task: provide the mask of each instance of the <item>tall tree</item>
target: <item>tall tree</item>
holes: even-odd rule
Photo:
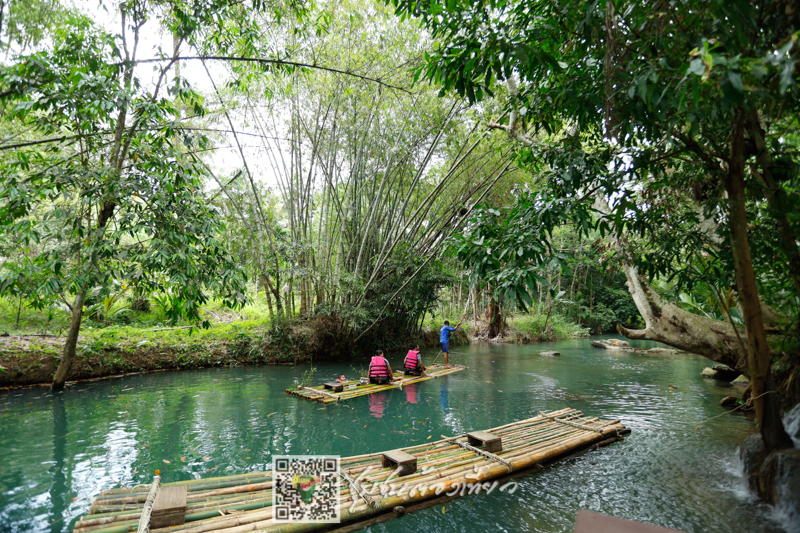
[[[143,292],[162,289],[171,295],[170,318],[199,319],[200,306],[207,300],[206,289],[219,293],[230,306],[244,303],[244,275],[217,236],[221,225],[203,197],[204,167],[192,153],[209,147],[208,139],[184,127],[180,107],[189,108],[195,116],[205,113],[200,96],[178,77],[167,87],[167,73],[173,62],[157,70],[156,82],[149,87],[135,75],[142,28],[152,14],[151,6],[142,1],[122,2],[120,9],[121,30],[119,35],[108,34],[83,16],[71,16],[53,35],[52,49],[17,58],[10,66],[0,69],[0,100],[5,107],[4,117],[20,130],[20,137],[1,145],[0,196],[0,230],[26,250],[31,243],[43,243],[38,254],[26,253],[19,262],[5,261],[0,276],[0,291],[7,291],[21,279],[39,305],[58,298],[71,310],[71,323],[52,388],[63,388],[74,357],[88,292],[107,293],[114,280],[122,280]],[[28,141],[32,133],[44,137]]]
[[[563,194],[578,195],[597,184],[602,188],[596,206],[623,260],[629,289],[647,325],[643,331],[621,330],[631,338],[652,339],[692,350],[712,358],[744,363],[750,374],[755,407],[765,444],[770,451],[791,445],[781,423],[770,372],[771,353],[766,338],[748,231],[747,198],[771,204],[770,213],[782,234],[784,260],[792,277],[797,276],[797,229],[789,220],[784,184],[795,161],[797,146],[782,134],[796,119],[798,107],[797,68],[800,9],[795,1],[714,0],[701,2],[594,1],[524,2],[501,0],[485,2],[394,0],[399,15],[420,17],[441,44],[424,68],[428,78],[475,101],[497,90],[498,81],[508,86],[510,114],[494,125],[525,145],[533,159],[547,162],[553,183]],[[698,223],[719,229],[725,241],[711,242],[707,252],[729,257],[745,324],[744,346],[737,346],[738,334],[730,324],[709,322],[665,302],[652,288],[644,274],[666,273],[644,263],[625,235],[630,228],[647,235],[646,215],[649,205],[641,200],[642,189],[681,196],[695,202]],[[558,142],[542,142],[541,135],[557,136]]]

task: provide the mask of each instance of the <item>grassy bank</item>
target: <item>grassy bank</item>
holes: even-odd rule
[[[507,336],[511,342],[525,343],[562,340],[589,337],[589,330],[575,323],[561,315],[553,313],[548,319],[546,314],[518,315],[509,320],[509,332]]]
[[[311,353],[325,352],[325,332],[315,331],[312,323],[299,320],[270,320],[266,305],[253,304],[234,312],[211,302],[203,312],[212,325],[210,329],[190,328],[186,325],[170,326],[162,309],[155,306],[148,312],[131,310],[129,302],[118,302],[103,315],[85,320],[81,330],[76,357],[68,379],[72,381],[129,373],[173,369],[202,368],[212,366],[249,364],[293,364],[311,361]],[[22,307],[18,326],[16,302],[0,299],[0,387],[50,383],[60,360],[68,325],[66,313],[54,313]],[[425,330],[417,341],[426,346],[435,346],[438,342],[438,330]],[[454,345],[470,343],[461,330],[453,339]]]
[[[132,311],[128,301],[118,301],[104,309],[103,313],[83,320],[76,358],[69,375],[70,380],[87,379],[134,372],[242,364],[303,362],[309,359],[302,349],[308,336],[302,325],[270,321],[266,306],[255,304],[233,312],[212,301],[204,310],[205,318],[213,324],[210,329],[192,328],[185,324],[170,326],[163,309],[154,304],[149,311]],[[0,387],[50,382],[60,359],[68,324],[66,313],[17,307],[17,302],[0,299],[0,335],[8,335],[0,337]]]

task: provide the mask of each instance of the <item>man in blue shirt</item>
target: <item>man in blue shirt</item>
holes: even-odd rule
[[[449,337],[451,332],[456,330],[458,326],[456,328],[450,327],[449,321],[445,321],[443,326],[440,331],[440,343],[441,349],[444,354],[444,359],[446,368],[453,368],[449,363],[448,359],[449,353]]]

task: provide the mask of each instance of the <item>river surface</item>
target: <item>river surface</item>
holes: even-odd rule
[[[520,478],[516,492],[472,495],[372,527],[375,532],[501,531],[572,532],[577,511],[585,509],[690,532],[777,533],[794,526],[773,521],[771,511],[748,498],[736,462],[737,446],[755,430],[752,420],[739,413],[727,414],[718,404],[722,397],[742,392],[699,377],[709,361],[697,356],[646,356],[593,349],[587,339],[535,345],[477,345],[455,348],[455,362],[469,366],[467,370],[416,385],[325,406],[284,394],[311,366],[257,366],[154,373],[80,383],[55,396],[43,387],[0,391],[0,532],[40,531],[68,532],[101,490],[150,482],[157,468],[165,482],[271,469],[272,454],[330,454],[348,456],[391,449],[500,425],[564,407],[578,408],[588,415],[621,420],[633,432],[622,441]],[[316,385],[344,373],[355,378],[359,369],[347,364],[318,364],[311,381]],[[540,350],[559,350],[562,357],[539,357]],[[402,354],[390,354],[390,361],[399,368]],[[423,350],[426,364],[438,352]]]

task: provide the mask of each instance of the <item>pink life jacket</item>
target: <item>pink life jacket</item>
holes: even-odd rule
[[[390,377],[388,361],[382,356],[373,356],[370,363],[369,372],[369,378],[385,379],[389,379]]]
[[[409,350],[404,362],[404,368],[409,371],[416,372],[421,371],[422,366],[418,351]]]

